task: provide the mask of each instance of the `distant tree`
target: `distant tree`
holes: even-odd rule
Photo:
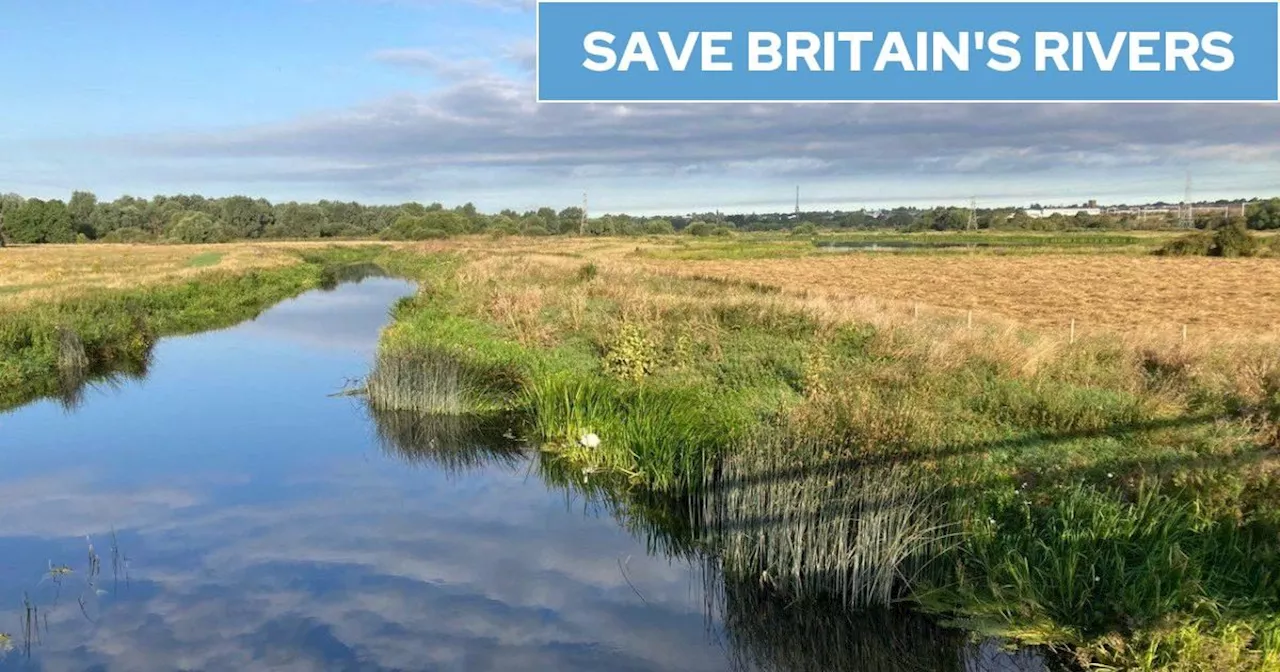
[[[183,243],[215,243],[226,242],[230,236],[225,226],[206,212],[188,212],[181,214],[170,228],[169,236],[173,239]]]
[[[450,235],[464,234],[470,231],[470,222],[467,217],[460,213],[456,212],[440,210],[429,210],[422,218],[426,228],[442,231]]]
[[[18,194],[9,193],[0,195],[0,247],[5,247],[7,240],[7,236],[5,227],[6,217],[10,216],[20,208],[26,200]]]
[[[1252,229],[1280,229],[1280,198],[1273,198],[1252,204],[1248,209],[1247,220],[1247,226]]]
[[[644,227],[644,232],[648,234],[657,235],[674,234],[674,229],[673,225],[669,220],[658,218],[646,220]]]
[[[603,236],[608,235],[612,235],[616,233],[613,216],[606,215],[601,217],[590,219],[585,223],[585,233],[589,235]]]
[[[7,237],[14,242],[34,244],[49,243],[69,243],[75,241],[75,233],[66,204],[59,200],[43,201],[31,198],[6,216],[5,227]]]
[[[432,215],[439,215],[439,212],[431,212],[421,215],[401,214],[392,225],[381,234],[384,239],[395,240],[423,240],[445,238],[449,236],[448,232],[433,225]],[[453,213],[443,213],[451,215],[462,217]]]
[[[316,205],[292,202],[275,207],[275,221],[267,227],[267,235],[279,238],[314,238],[335,233],[337,227],[331,227],[323,209]]]
[[[232,196],[221,200],[220,206],[220,218],[228,233],[233,237],[254,239],[264,237],[268,226],[274,221],[274,214],[269,202],[244,196]]]
[[[97,238],[98,234],[94,225],[95,215],[98,205],[98,199],[92,192],[82,191],[74,191],[67,206],[71,218],[73,230],[92,239]]]
[[[569,207],[560,211],[557,215],[559,223],[558,229],[560,233],[570,234],[571,233],[578,233],[583,214],[582,208],[578,207]]]
[[[702,237],[711,235],[715,227],[708,223],[700,220],[695,220],[688,225],[683,232],[693,236]]]

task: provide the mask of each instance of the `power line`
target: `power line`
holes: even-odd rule
[[[1192,184],[1191,170],[1188,168],[1186,175],[1184,200],[1184,204],[1179,213],[1179,226],[1183,228],[1194,228],[1194,220],[1193,207],[1191,198]]]

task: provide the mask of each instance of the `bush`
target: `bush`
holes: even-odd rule
[[[1208,256],[1213,246],[1213,234],[1206,232],[1197,232],[1170,241],[1157,250],[1156,254],[1162,256]]]
[[[711,235],[715,228],[712,225],[702,221],[694,221],[685,228],[686,233],[693,236],[703,237]]]
[[[189,212],[180,216],[172,226],[169,233],[172,239],[182,243],[219,243],[228,241],[230,236],[223,225],[207,213],[199,212]]]
[[[142,229],[135,227],[123,227],[112,231],[106,234],[102,239],[105,242],[122,243],[143,242],[151,239],[151,235]]]
[[[674,228],[670,221],[663,219],[654,219],[646,222],[644,226],[644,233],[654,235],[662,235],[674,233]]]
[[[710,235],[720,237],[725,237],[733,235],[733,229],[727,226],[718,226],[711,230]]]
[[[1244,257],[1253,256],[1259,251],[1260,246],[1256,237],[1248,231],[1243,221],[1237,219],[1219,227],[1213,232],[1213,245],[1209,251],[1209,256],[1228,257]]]
[[[792,228],[791,235],[796,236],[809,236],[816,235],[818,231],[817,227],[814,223],[806,222]]]
[[[1192,233],[1169,242],[1156,251],[1157,255],[1168,256],[1250,257],[1256,255],[1264,249],[1257,237],[1248,231],[1243,220],[1234,219],[1210,231]]]

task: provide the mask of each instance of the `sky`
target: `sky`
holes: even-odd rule
[[[760,212],[792,209],[798,185],[805,209],[947,204],[1011,205],[1182,200],[1190,171],[1193,200],[1280,195],[1280,104],[1001,104],[539,105],[534,94],[533,0],[259,0],[233,3],[208,0],[0,0],[0,79],[6,91],[0,109],[0,191],[65,200],[75,188],[94,191],[101,198],[181,193],[241,194],[278,200],[473,203],[483,211],[580,205],[586,192],[592,213]]]

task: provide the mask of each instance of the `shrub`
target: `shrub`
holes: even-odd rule
[[[102,239],[105,242],[125,243],[149,241],[152,236],[142,229],[135,227],[123,227],[112,231],[106,234]]]
[[[1169,242],[1157,250],[1156,254],[1166,256],[1190,256],[1243,257],[1254,256],[1263,250],[1260,241],[1248,231],[1243,220],[1237,218],[1225,223],[1210,231],[1192,233]]]
[[[219,243],[228,241],[230,237],[224,226],[210,215],[202,212],[190,212],[182,215],[176,220],[169,232],[171,238],[182,243]]]

